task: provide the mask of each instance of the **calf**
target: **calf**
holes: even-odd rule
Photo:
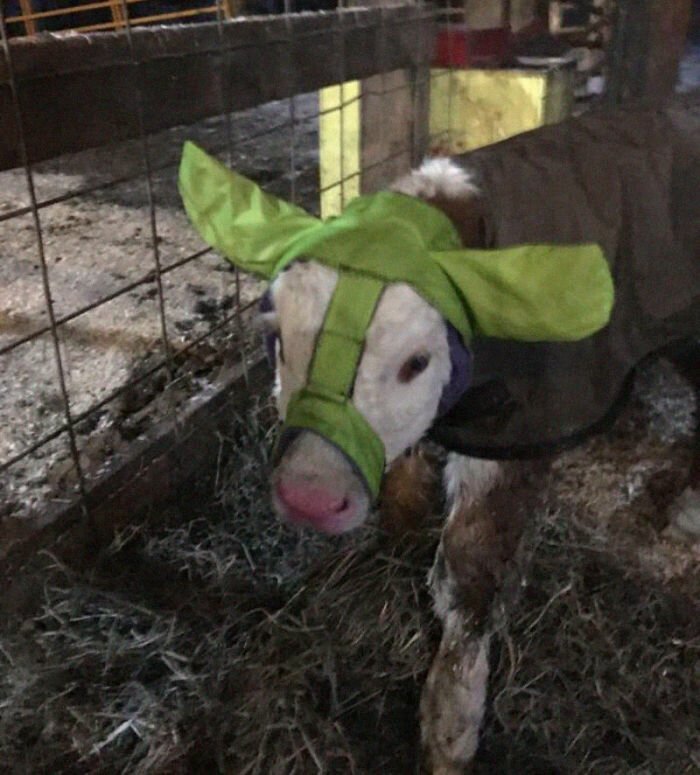
[[[700,207],[693,192],[700,190],[700,119],[685,105],[658,112],[599,113],[527,134],[453,160],[435,159],[396,183],[391,193],[358,199],[339,220],[324,225],[290,205],[271,198],[190,147],[182,163],[181,190],[189,214],[205,238],[243,268],[272,279],[262,308],[276,365],[275,395],[285,423],[272,482],[274,508],[287,520],[336,534],[361,525],[370,514],[386,467],[385,492],[411,493],[395,481],[407,470],[417,483],[415,460],[404,456],[428,434],[450,451],[444,475],[448,515],[429,581],[444,633],[421,700],[422,739],[433,773],[460,773],[474,755],[485,704],[492,609],[517,550],[529,512],[535,509],[547,456],[608,424],[623,401],[636,363],[664,347],[700,388],[700,349],[692,336],[700,332]],[[700,463],[696,461],[688,487],[671,511],[672,530],[696,538],[700,535]]]

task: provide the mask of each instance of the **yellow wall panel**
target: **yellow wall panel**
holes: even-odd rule
[[[431,82],[430,129],[432,150],[436,152],[459,153],[503,140],[519,133],[565,118],[570,112],[572,91],[570,87],[571,74],[563,70],[453,70],[432,70]]]

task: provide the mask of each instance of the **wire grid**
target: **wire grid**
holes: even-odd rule
[[[174,181],[182,140],[195,134],[198,142],[233,166],[254,155],[256,149],[281,138],[286,160],[261,180],[265,187],[315,210],[322,192],[340,184],[344,203],[348,198],[347,181],[403,158],[418,161],[416,137],[406,146],[386,148],[382,157],[363,163],[359,171],[340,169],[339,181],[321,188],[317,178],[317,150],[310,149],[308,138],[316,131],[321,116],[340,110],[340,143],[345,141],[345,110],[360,97],[343,99],[337,107],[323,112],[310,94],[292,97],[278,104],[259,121],[250,120],[243,132],[241,114],[231,113],[235,95],[229,94],[225,79],[221,79],[220,115],[192,127],[169,130],[151,138],[144,133],[143,116],[139,114],[140,137],[115,146],[114,156],[128,152],[126,170],[109,163],[112,147],[106,149],[108,173],[67,177],[60,190],[43,183],[47,170],[62,169],[64,162],[32,165],[25,151],[23,167],[27,191],[23,201],[0,205],[0,227],[9,229],[31,218],[44,287],[45,321],[36,315],[20,330],[6,335],[0,326],[0,360],[14,357],[33,347],[45,350],[50,341],[61,415],[31,434],[30,440],[0,457],[0,475],[7,476],[29,460],[47,455],[58,444],[58,460],[66,464],[65,443],[73,474],[57,497],[68,500],[85,494],[102,469],[89,449],[92,436],[80,430],[86,425],[100,429],[114,419],[115,407],[140,386],[147,386],[157,377],[164,397],[183,388],[182,362],[196,357],[200,347],[221,348],[223,342],[234,343],[235,361],[245,366],[250,329],[249,318],[256,305],[257,293],[239,273],[214,271],[224,284],[233,281],[233,301],[208,327],[183,334],[173,330],[173,290],[184,272],[200,272],[210,278],[216,258],[200,244],[183,255],[163,247],[163,233],[168,227],[168,211],[161,204],[164,180]],[[56,288],[59,271],[47,258],[44,243],[53,225],[56,208],[78,212],[85,202],[113,202],[139,185],[146,195],[139,211],[144,216],[148,247],[139,269],[113,287],[98,287],[89,299],[68,309]],[[86,403],[85,391],[75,386],[72,371],[71,338],[85,320],[100,320],[111,306],[124,304],[136,294],[149,295],[154,308],[148,317],[159,329],[146,343],[139,367]],[[389,84],[382,52],[381,73],[364,92],[384,100],[399,90],[408,90],[414,102],[426,76],[415,73],[397,89]],[[335,16],[335,71],[341,84],[346,79],[345,24],[346,14],[341,5]],[[129,45],[133,68],[140,67],[131,37],[130,2],[117,0],[123,23],[121,31]],[[2,18],[2,46],[12,75],[12,47],[7,34],[8,17]],[[221,32],[230,14],[228,2],[216,0],[216,21]],[[182,400],[167,401],[159,419],[178,419]],[[293,33],[291,17],[297,10],[292,0],[286,0],[284,9],[288,41]],[[14,110],[20,130],[25,120],[17,97]],[[222,44],[219,54],[223,68],[232,52]],[[379,32],[383,40],[388,22],[382,11]],[[247,119],[254,119],[257,111],[246,111]],[[256,178],[256,170],[242,170]],[[15,89],[21,92],[21,83],[14,83]]]

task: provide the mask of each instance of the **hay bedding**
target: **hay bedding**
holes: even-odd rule
[[[198,492],[158,526],[139,525],[116,538],[107,552],[81,570],[44,554],[46,568],[27,570],[26,593],[0,628],[0,769],[18,773],[289,773],[415,773],[419,689],[437,638],[423,581],[438,537],[437,521],[416,540],[391,541],[374,528],[339,540],[296,534],[276,524],[265,499],[267,453],[274,430],[269,406],[231,428],[229,442],[234,453],[215,477],[217,499],[204,505]],[[495,647],[490,710],[476,770],[484,773],[700,773],[700,630],[698,550],[659,540],[658,506],[678,490],[690,452],[692,396],[669,368],[661,363],[643,373],[633,405],[612,432],[558,459],[551,487],[550,509],[539,517],[529,578]]]

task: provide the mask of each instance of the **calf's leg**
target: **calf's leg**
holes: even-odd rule
[[[436,506],[439,502],[439,467],[436,460],[420,445],[394,461],[385,474],[380,495],[380,504],[379,513],[381,526],[391,534],[397,536],[422,528],[429,517],[438,513]]]
[[[435,611],[443,626],[442,640],[425,683],[420,707],[422,740],[428,770],[435,775],[457,775],[463,773],[476,752],[485,707],[489,669],[489,646],[495,618],[494,609],[505,605],[520,580],[515,559],[529,511],[533,509],[542,484],[541,467],[481,461],[452,455],[446,467],[445,482],[450,509],[429,579]]]

